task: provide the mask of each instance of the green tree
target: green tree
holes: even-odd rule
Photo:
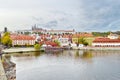
[[[85,41],[83,44],[83,45],[88,46],[88,42]]]
[[[60,46],[60,42],[58,40],[54,40],[55,43],[59,46]]]
[[[109,35],[111,33],[109,32],[93,32],[91,33],[95,36],[100,36],[105,37]]]
[[[79,44],[83,44],[85,41],[84,37],[80,37],[82,38],[78,38],[78,42]]]
[[[24,32],[25,35],[29,35],[31,33],[29,32]]]
[[[36,43],[34,46],[34,47],[36,50],[40,50],[41,46],[40,44]]]
[[[79,46],[79,44],[82,44],[86,46],[88,45],[88,43],[85,39],[84,37],[80,37],[82,38],[78,38],[78,42],[77,46]]]
[[[12,41],[10,37],[10,33],[9,32],[5,32],[2,38],[1,39],[1,43],[6,46],[7,46],[7,47],[12,45]]]

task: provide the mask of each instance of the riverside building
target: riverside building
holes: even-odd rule
[[[120,39],[116,39],[104,38],[97,38],[93,41],[92,46],[97,47],[120,47]]]

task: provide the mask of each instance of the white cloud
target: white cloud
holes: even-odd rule
[[[18,29],[22,29],[29,28],[29,30],[31,26],[35,24],[44,25],[49,25],[53,24],[50,22],[54,21],[57,22],[55,26],[53,28],[59,29],[63,29],[74,28],[78,31],[92,31],[96,30],[98,31],[102,30],[102,31],[112,30],[114,26],[110,27],[108,26],[114,23],[114,20],[116,24],[119,24],[115,21],[118,21],[120,17],[119,18],[120,13],[119,9],[120,5],[120,1],[116,0],[91,0],[93,1],[89,0],[18,0],[0,0],[0,28],[4,28],[4,26],[8,27],[8,28],[13,30]],[[116,28],[119,29],[118,27]],[[51,27],[52,29],[52,26]]]
[[[3,28],[5,26],[12,30],[17,29],[28,28],[32,27],[30,26],[37,23],[42,24],[40,23],[44,24],[51,21],[56,20],[58,21],[59,20],[65,19],[66,21],[66,23],[64,24],[62,25],[61,23],[61,26],[65,25],[66,25],[67,22],[68,24],[67,20],[72,19],[72,16],[70,16],[71,18],[68,17],[69,14],[73,14],[73,15],[77,13],[78,15],[79,11],[78,9],[79,7],[79,0],[73,0],[75,1],[71,0],[18,0],[20,1],[16,0],[10,0],[12,1],[6,0],[0,0],[0,28]],[[62,14],[67,12],[68,13],[66,14]],[[55,11],[57,13],[52,13]],[[62,12],[63,13],[61,14],[60,12]],[[76,20],[77,22],[77,19]],[[59,22],[60,24],[60,21]]]

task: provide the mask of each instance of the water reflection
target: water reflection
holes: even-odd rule
[[[9,59],[12,57],[10,56],[17,57],[22,57],[26,58],[31,57],[31,58],[35,57],[38,58],[43,55],[45,56],[49,56],[47,57],[51,56],[55,56],[59,58],[62,57],[66,57],[73,58],[74,57],[76,59],[88,59],[96,57],[102,57],[114,55],[120,56],[120,51],[106,51],[108,50],[104,51],[96,51],[84,50],[86,51],[82,50],[67,50],[69,51],[57,52],[52,52],[48,53],[40,52],[36,52],[24,53],[20,53],[6,54],[4,56]]]
[[[85,58],[92,58],[93,56],[91,51],[84,51],[82,57]]]
[[[81,55],[79,50],[76,50],[75,55],[74,55],[76,59],[80,58],[89,59],[93,57],[93,53],[90,51],[82,51]]]
[[[34,52],[33,55],[34,56],[37,58],[38,57],[42,54],[44,53],[38,51],[36,52]]]
[[[119,80],[120,78],[120,68],[119,70],[120,64],[120,51],[92,51],[74,50],[67,50],[62,52],[44,53],[36,52],[26,53],[20,54],[22,53],[11,54],[12,58],[13,56],[13,61],[16,63],[17,67],[17,80]],[[7,57],[10,58],[10,57],[11,56]]]
[[[79,50],[77,50],[75,54],[75,58],[79,58],[80,57]]]
[[[50,53],[50,55],[56,56],[56,57],[60,57],[61,55],[63,55],[61,52],[52,52],[52,53]],[[48,53],[49,54],[49,53]]]

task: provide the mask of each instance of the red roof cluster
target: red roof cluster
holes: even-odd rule
[[[35,40],[35,38],[31,36],[25,35],[12,35],[10,36],[12,40]]]
[[[100,42],[101,43],[120,43],[120,39],[116,39],[104,38],[97,38],[92,42],[96,43]]]
[[[92,33],[77,33],[79,34],[74,34],[73,37],[93,37]]]
[[[40,42],[41,46],[43,44],[54,46],[52,47],[58,46],[58,44],[54,42],[50,41],[44,41]]]

